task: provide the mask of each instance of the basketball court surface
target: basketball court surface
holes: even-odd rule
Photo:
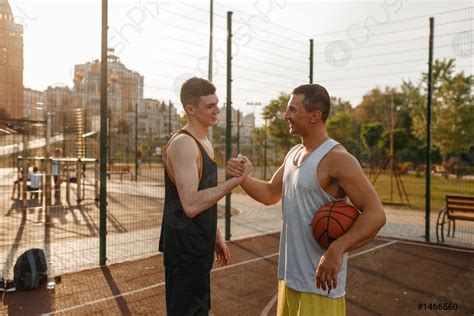
[[[366,246],[351,253],[349,261],[346,302],[348,315],[405,315],[421,311],[432,312],[440,307],[439,315],[472,315],[474,311],[474,269],[473,265],[474,251],[399,240],[378,238]],[[20,291],[3,294],[2,314],[17,315],[101,315],[105,314],[128,315],[148,314],[153,315],[165,315],[165,295],[162,256],[158,255],[145,259],[64,275],[53,290],[47,290],[45,285],[35,291]],[[278,244],[279,234],[275,233],[231,242],[231,263],[224,267],[215,266],[211,274],[212,286],[211,315],[275,315],[276,311]]]

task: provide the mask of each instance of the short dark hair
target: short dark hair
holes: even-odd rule
[[[292,94],[303,94],[304,96],[303,104],[307,112],[318,110],[322,112],[322,119],[324,123],[327,119],[330,111],[330,97],[327,91],[323,86],[316,84],[305,84],[299,86],[293,90]]]
[[[181,102],[183,107],[189,104],[194,106],[198,105],[200,97],[210,95],[216,93],[216,87],[212,83],[205,79],[196,77],[192,77],[184,82],[181,88],[180,97]]]

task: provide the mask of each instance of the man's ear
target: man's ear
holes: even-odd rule
[[[322,112],[318,110],[316,110],[311,112],[310,121],[312,123],[316,123],[317,121],[322,119]]]
[[[195,111],[194,107],[191,105],[186,105],[184,108],[186,113],[188,114],[186,115],[194,115],[194,111]]]

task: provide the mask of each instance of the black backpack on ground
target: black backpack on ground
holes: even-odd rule
[[[46,280],[47,276],[47,266],[45,257],[44,253],[42,249],[33,248],[33,249],[28,250],[18,257],[14,267],[14,280],[18,289],[23,289],[28,290],[37,288],[42,281]]]

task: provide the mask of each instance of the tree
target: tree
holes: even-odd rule
[[[326,129],[330,137],[336,140],[342,144],[348,151],[360,159],[362,149],[360,145],[359,128],[356,122],[354,121],[352,116],[344,110],[336,113],[326,121]],[[347,110],[351,112],[353,110]]]
[[[383,91],[378,87],[373,89],[363,96],[362,102],[355,108],[355,114],[354,118],[357,123],[362,126],[364,124],[376,122],[382,123],[385,129],[390,129],[390,112],[392,97],[394,93],[393,89],[387,88]]]
[[[225,158],[226,133],[226,129],[215,124],[212,128],[212,135],[213,139],[212,140],[214,151],[215,156],[218,162],[218,164],[225,163],[226,163]]]
[[[282,93],[277,99],[271,100],[269,104],[263,109],[263,118],[267,120],[268,126],[269,138],[271,142],[278,145],[285,153],[300,141],[300,137],[290,135],[287,121],[284,118],[284,113],[285,113],[290,96],[287,94]]]
[[[402,128],[398,128],[394,130],[393,135],[393,143],[394,151],[395,153],[402,150],[406,147],[406,143],[409,136],[406,130]],[[390,132],[388,131],[384,131],[384,132],[381,139],[379,143],[377,144],[380,149],[382,149],[387,152],[389,151],[390,143]]]
[[[328,119],[330,119],[340,113],[345,113],[351,115],[352,115],[353,111],[352,105],[351,105],[349,101],[343,101],[341,98],[331,97],[331,107]]]
[[[257,155],[252,157],[252,161],[256,163],[255,165],[263,165],[264,154],[265,132],[265,127],[256,127],[251,130],[251,135],[253,147],[253,148],[252,154]]]
[[[182,127],[180,128],[184,127],[188,120],[187,117],[186,113],[182,114],[184,115],[179,116],[179,127]]]
[[[379,122],[369,123],[361,125],[361,138],[365,148],[369,151],[369,162],[374,163],[375,161],[377,150],[379,144],[382,140],[384,129],[383,125]]]
[[[474,130],[471,125],[474,120],[474,102],[472,96],[472,87],[474,83],[474,79],[472,75],[468,76],[461,72],[454,75],[455,59],[450,59],[446,60],[436,60],[433,66],[433,86],[432,109],[432,141],[433,145],[439,148],[445,163],[450,153],[459,153],[467,150],[469,146],[473,143],[474,135]],[[425,141],[426,137],[426,107],[427,83],[427,74],[423,74],[422,82],[417,86],[410,82],[405,82],[401,88],[409,97],[407,99],[413,120],[413,133],[420,141]],[[420,88],[425,86],[424,91]]]

